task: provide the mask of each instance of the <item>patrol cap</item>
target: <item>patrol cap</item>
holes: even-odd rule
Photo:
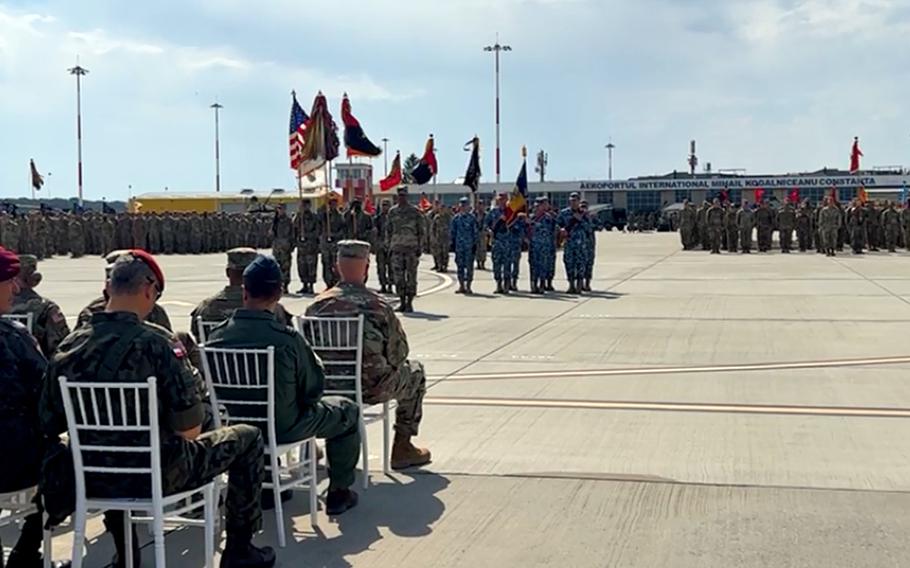
[[[569,196],[570,199],[579,199],[580,196],[578,192],[572,192]]]
[[[538,196],[535,201],[537,203],[542,203],[549,202],[549,198],[546,196]]]
[[[276,288],[280,289],[282,282],[282,273],[280,267],[275,259],[269,256],[258,254],[244,270],[243,275],[243,285],[252,296],[261,298],[272,294]]]
[[[404,194],[408,194],[408,186],[404,185],[397,187],[397,194],[400,195]]]
[[[248,247],[238,247],[227,251],[227,268],[235,270],[245,270],[253,261],[257,257],[257,252],[255,249]]]
[[[17,276],[20,271],[20,258],[12,251],[0,246],[0,283],[11,279]]]
[[[28,254],[19,255],[20,266],[20,270],[23,275],[26,275],[34,273],[37,271],[38,260],[36,256]]]
[[[371,247],[368,242],[356,240],[343,240],[338,243],[337,248],[339,258],[349,258],[368,259]]]
[[[459,199],[459,203],[466,204],[470,201],[469,200],[467,197],[462,197]]]

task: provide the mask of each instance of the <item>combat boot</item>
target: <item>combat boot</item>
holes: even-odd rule
[[[407,309],[407,302],[406,297],[404,294],[400,294],[402,295],[399,295],[399,305],[397,309],[395,310],[401,313],[406,313]]]
[[[412,444],[409,436],[396,433],[392,449],[391,462],[391,468],[395,470],[400,470],[427,464],[431,461],[431,452],[427,449],[417,447]]]
[[[274,550],[268,546],[260,548],[255,546],[251,543],[247,542],[243,545],[234,545],[229,542],[222,554],[220,564],[220,568],[270,568],[275,565],[276,558]]]
[[[571,294],[575,295],[579,293],[575,285],[575,280],[570,279],[569,282],[569,286],[566,292],[567,294]]]
[[[494,293],[499,294],[503,294],[505,293],[501,281],[497,281],[497,285]]]
[[[471,281],[466,284],[465,294],[468,295],[472,295],[473,293],[471,285]]]
[[[407,296],[406,300],[407,304],[406,309],[406,313],[412,313],[414,310],[413,306],[413,302],[414,296]]]
[[[516,291],[518,290],[517,285],[517,279],[512,279],[511,281],[511,285],[510,287],[512,291]]]
[[[552,280],[547,280],[546,287],[546,291],[553,292],[551,291],[555,291],[554,287],[553,286]]]
[[[463,281],[459,281],[459,288],[454,292],[457,294],[465,294],[465,286]]]
[[[350,489],[342,489],[340,490],[330,490],[327,495],[326,500],[326,514],[333,516],[339,515],[356,506],[358,502],[358,494]]]
[[[590,283],[590,279],[586,279],[585,278],[584,283],[582,290],[590,292],[591,290]]]
[[[536,281],[532,281],[530,284],[530,292],[533,294],[538,294],[538,287]]]

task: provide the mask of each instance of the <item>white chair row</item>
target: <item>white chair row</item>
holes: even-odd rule
[[[31,333],[33,332],[33,313],[28,313],[26,314],[3,314],[0,318],[20,323]]]

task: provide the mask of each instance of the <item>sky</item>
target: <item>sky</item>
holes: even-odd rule
[[[527,146],[530,163],[539,148],[548,152],[548,180],[607,179],[607,141],[615,143],[613,179],[685,170],[689,140],[697,139],[699,160],[717,169],[740,168],[751,174],[784,173],[848,166],[852,136],[860,136],[866,166],[910,165],[910,48],[910,0],[355,0],[344,4],[306,0],[158,0],[154,3],[99,0],[25,2],[0,0],[0,197],[29,195],[28,159],[33,158],[47,178],[46,192],[56,197],[76,195],[76,80],[66,72],[76,61],[89,70],[82,87],[85,198],[117,199],[152,191],[210,191],[214,189],[214,119],[210,104],[220,102],[222,190],[295,188],[294,172],[288,166],[287,130],[292,88],[308,112],[317,91],[324,91],[339,127],[341,94],[349,93],[355,115],[374,144],[389,138],[389,161],[396,151],[421,154],[429,132],[437,138],[440,183],[462,176],[469,156],[462,146],[476,134],[481,140],[483,181],[494,181],[494,61],[482,48],[499,40],[513,48],[501,60],[502,180],[514,180],[521,163],[521,146]],[[378,175],[383,171],[382,158],[373,162]]]

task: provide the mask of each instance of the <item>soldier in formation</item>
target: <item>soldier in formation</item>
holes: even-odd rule
[[[486,213],[483,200],[477,197],[474,209],[475,216],[481,229],[480,235],[477,243],[476,254],[477,269],[482,270],[486,270],[487,248],[489,244],[487,231],[483,230]]]
[[[548,291],[553,291],[552,281],[554,277],[557,238],[558,230],[556,217],[551,210],[548,197],[539,197],[536,201],[535,210],[529,221],[529,264],[531,283],[531,294],[542,294]]]
[[[560,229],[565,244],[563,257],[567,278],[570,283],[566,293],[573,294],[578,294],[583,291],[589,243],[588,235],[590,219],[581,209],[579,195],[573,192],[569,199],[569,206],[561,211],[557,217],[557,225]]]
[[[472,286],[474,271],[474,258],[480,233],[480,227],[476,217],[467,197],[461,197],[458,212],[451,221],[450,235],[455,255],[455,261],[459,286],[455,293],[462,294],[473,294]]]
[[[388,238],[393,277],[400,303],[399,310],[404,313],[413,312],[413,300],[417,292],[417,268],[426,238],[426,225],[424,214],[408,202],[408,190],[406,186],[397,188],[398,202],[388,213]]]
[[[288,216],[284,205],[279,205],[276,209],[275,216],[273,220],[272,233],[273,238],[272,249],[272,253],[282,270],[283,284],[283,292],[287,294],[290,280],[291,256],[296,242],[294,225],[290,217]]]
[[[373,249],[375,256],[377,277],[380,284],[380,293],[393,293],[393,281],[391,267],[391,256],[389,246],[388,220],[391,207],[390,201],[383,199],[380,205],[380,209],[374,220],[374,226],[375,236],[374,241],[376,245]]]
[[[788,200],[777,214],[777,224],[781,249],[782,253],[788,254],[791,252],[793,231],[796,225],[796,213],[792,206]]]
[[[336,247],[338,242],[344,239],[347,232],[347,228],[343,215],[338,209],[337,197],[333,196],[329,197],[328,206],[318,215],[323,282],[328,289],[334,286],[337,281],[337,275],[335,271]]]
[[[683,203],[683,207],[680,213],[679,226],[679,232],[682,246],[684,250],[693,250],[697,242],[697,211],[693,204],[687,198]]]
[[[312,203],[308,200],[303,200],[293,222],[296,236],[297,264],[297,270],[302,286],[298,294],[314,293],[314,286],[317,276],[317,266],[320,243],[319,220],[317,216],[312,210]]]
[[[725,213],[718,198],[715,198],[705,214],[706,224],[711,254],[720,254],[721,242],[725,224]]]
[[[484,229],[490,234],[492,243],[492,258],[494,279],[496,283],[495,294],[509,294],[511,287],[511,248],[510,229],[507,223],[506,214],[506,193],[499,193],[496,199],[496,207],[490,210],[487,214],[484,221]]]
[[[431,253],[434,260],[434,271],[439,272],[447,272],[448,268],[451,240],[450,227],[453,217],[450,209],[444,206],[437,200],[429,216],[430,228]]]

